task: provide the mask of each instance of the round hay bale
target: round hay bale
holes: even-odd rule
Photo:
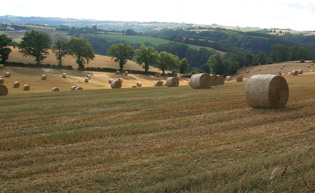
[[[0,69],[3,69],[4,68],[4,64],[0,64]]]
[[[259,71],[261,71],[260,67],[258,70]]]
[[[0,78],[0,84],[4,84],[4,79],[2,78]]]
[[[243,82],[243,77],[240,76],[236,78],[236,82]]]
[[[298,75],[298,71],[296,70],[294,70],[290,73],[294,76]]]
[[[72,86],[71,89],[72,91],[76,89],[77,87],[76,86]]]
[[[156,81],[154,85],[155,87],[158,86],[163,86],[163,83],[165,82],[161,81]]]
[[[250,78],[247,83],[245,91],[246,99],[247,103],[253,108],[283,108],[286,104],[288,100],[289,96],[289,88],[287,82],[285,78],[281,76],[266,74],[262,74],[260,75],[255,75]]]
[[[282,73],[279,69],[278,74],[278,75],[282,75]]]
[[[67,74],[66,73],[62,73],[62,78],[66,78]]]
[[[109,84],[111,84],[114,80],[113,79],[109,79]]]
[[[310,70],[310,72],[314,72],[314,70]]]
[[[291,72],[288,72],[289,75],[291,75]]]
[[[227,81],[231,81],[232,80],[231,76],[226,76],[225,80]]]
[[[111,88],[116,89],[117,88],[121,88],[122,84],[120,81],[112,81],[111,84]]]
[[[81,87],[77,87],[75,88],[76,92],[78,90],[83,90],[83,88]]]
[[[142,83],[141,82],[137,82],[136,86],[138,87],[142,87]]]
[[[132,88],[137,88],[137,86],[132,86]]]
[[[298,74],[303,74],[303,70],[302,69],[298,69],[300,70],[297,70]]]
[[[284,65],[283,63],[282,67],[286,67],[285,63]]]
[[[125,73],[124,73],[127,77],[128,75],[128,71],[125,71]]]
[[[281,70],[284,68],[280,67],[280,71]]]
[[[179,79],[176,77],[171,77],[167,79],[166,82],[166,86],[169,87],[178,87],[179,85]]]
[[[87,76],[85,79],[86,84],[87,83],[89,82],[89,78]]]
[[[4,77],[9,78],[11,77],[11,73],[9,72],[5,72],[5,73]]]
[[[308,63],[307,68],[310,68],[310,65]]]
[[[0,96],[6,96],[8,94],[8,90],[6,86],[4,85],[0,85]]]
[[[202,74],[196,74],[192,76],[191,77],[189,83],[190,81],[190,86],[195,89],[207,88],[211,88],[212,84],[211,82],[211,78],[209,74],[205,73],[200,73]]]
[[[224,85],[224,80],[225,82],[224,76],[220,75],[217,75],[218,81],[218,85]]]
[[[166,86],[166,82],[165,81],[162,85],[162,86]]]
[[[23,87],[23,91],[29,91],[30,90],[30,86],[27,84],[26,83]]]
[[[120,71],[118,70],[117,69],[116,74],[120,74]]]
[[[92,75],[90,73],[89,75],[88,73],[87,78],[91,79]]]
[[[210,74],[212,85],[212,86],[216,86],[219,85],[219,78],[214,74]]]
[[[249,69],[246,69],[246,73],[249,73]]]
[[[160,77],[160,74],[158,73],[155,74],[156,77]]]
[[[60,91],[59,90],[59,88],[55,87],[53,89],[52,87],[52,92]]]
[[[20,87],[20,83],[17,81],[16,80],[13,84],[13,88],[19,88]]]
[[[48,75],[44,74],[41,76],[41,80],[47,80],[47,76]]]
[[[122,83],[123,82],[123,78],[119,78],[118,81],[120,81]]]

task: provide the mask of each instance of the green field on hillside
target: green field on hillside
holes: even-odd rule
[[[93,90],[20,94],[11,94],[0,97],[0,190],[6,192],[184,192],[314,192],[315,176],[315,97],[315,74],[305,74],[286,77],[290,88],[290,98],[285,109],[252,109],[246,103],[244,93],[246,81],[241,83],[231,82],[208,89],[193,89],[188,86],[150,88]]]
[[[128,43],[134,44],[138,44],[151,43],[152,45],[156,45],[167,44],[172,42],[174,41],[171,41],[163,39],[150,37],[140,36],[123,35],[111,34],[102,34],[97,36],[106,38],[111,39],[112,39],[120,41],[125,41]],[[185,44],[185,45],[190,46],[188,47],[192,49],[199,50],[200,48],[204,48],[210,51],[214,50],[213,49],[208,47]]]

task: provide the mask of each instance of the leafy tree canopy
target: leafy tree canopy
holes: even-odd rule
[[[158,54],[153,47],[149,46],[148,47],[144,46],[141,46],[140,48],[135,51],[135,56],[134,60],[140,65],[143,65],[144,70],[145,68],[145,73],[147,73],[150,65],[151,65],[155,66],[158,61]]]
[[[114,61],[119,63],[120,70],[122,73],[124,65],[128,62],[127,61],[132,59],[134,55],[135,52],[133,47],[130,45],[126,43],[119,43],[121,44],[117,44],[110,46],[108,54],[113,57],[111,58],[115,60]]]
[[[95,55],[93,47],[89,44],[87,39],[81,38],[72,37],[69,42],[68,47],[69,45],[69,52],[72,56],[76,58],[76,62],[79,66],[79,69],[83,69],[84,68],[84,64],[87,63],[87,64],[96,57],[95,56]]]
[[[8,59],[10,52],[11,54],[11,49],[8,47],[13,45],[12,43],[12,39],[8,37],[4,34],[0,34],[0,56],[1,60],[0,61],[2,63],[6,63],[4,62]]]
[[[53,52],[55,53],[56,57],[56,58],[58,61],[58,65],[61,66],[62,64],[62,58],[68,54],[69,53],[68,46],[68,42],[64,40],[58,39],[59,40],[55,41],[53,48]]]

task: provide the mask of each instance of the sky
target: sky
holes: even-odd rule
[[[55,0],[51,1],[35,0],[5,0],[1,2],[0,11],[0,16],[6,15],[52,17],[101,20],[122,21],[131,21],[148,22],[152,21],[165,22],[189,23],[202,25],[206,24],[210,25],[215,24],[227,26],[252,27],[290,29],[302,31],[311,31],[315,30],[315,0],[214,0],[159,0],[155,1],[143,0],[90,0],[86,1],[76,0]]]

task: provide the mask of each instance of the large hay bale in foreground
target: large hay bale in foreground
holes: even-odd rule
[[[232,80],[231,76],[226,76],[225,80],[227,81],[231,81]]]
[[[155,87],[159,86],[163,86],[164,81],[163,81],[159,80],[161,81],[156,81],[154,85]]]
[[[9,72],[5,72],[5,73],[4,77],[9,78],[11,77],[11,73]]]
[[[8,90],[6,86],[4,85],[0,85],[0,96],[6,96],[8,94]]]
[[[62,78],[66,78],[67,76],[67,74],[66,73],[62,73]]]
[[[30,86],[27,84],[26,83],[23,87],[23,91],[29,91],[30,90]]]
[[[52,92],[60,91],[59,90],[59,88],[55,87],[53,89],[52,87]]]
[[[191,77],[189,83],[190,86],[195,89],[199,89],[204,88],[208,89],[208,88],[210,89],[212,85],[211,78],[209,74],[205,73],[200,73],[202,74],[196,74],[192,76]]]
[[[41,76],[41,80],[47,80],[47,76],[48,75],[44,74]]]
[[[303,70],[302,69],[298,69],[300,70],[297,70],[298,74],[303,74]]]
[[[0,78],[0,84],[4,84],[4,79],[2,78]]]
[[[83,90],[83,88],[81,87],[76,87],[75,90]]]
[[[20,87],[20,83],[17,81],[16,80],[13,84],[13,88],[19,88]]]
[[[72,91],[76,89],[77,87],[76,86],[72,86],[71,89]]]
[[[243,82],[243,77],[240,76],[236,78],[236,82]]]
[[[224,85],[224,80],[225,82],[224,76],[220,75],[217,75],[218,81],[218,85]]]
[[[169,87],[178,87],[179,85],[179,79],[176,77],[171,77],[167,79],[166,82],[166,86]]]
[[[247,83],[245,91],[246,99],[247,103],[253,108],[283,108],[286,104],[288,100],[289,96],[289,88],[287,83],[284,77],[275,75],[265,74],[255,75],[250,78]]]
[[[111,84],[111,88],[116,89],[117,88],[121,88],[122,84],[120,81],[112,81]]]
[[[136,86],[138,87],[142,87],[142,82],[137,82]]]

